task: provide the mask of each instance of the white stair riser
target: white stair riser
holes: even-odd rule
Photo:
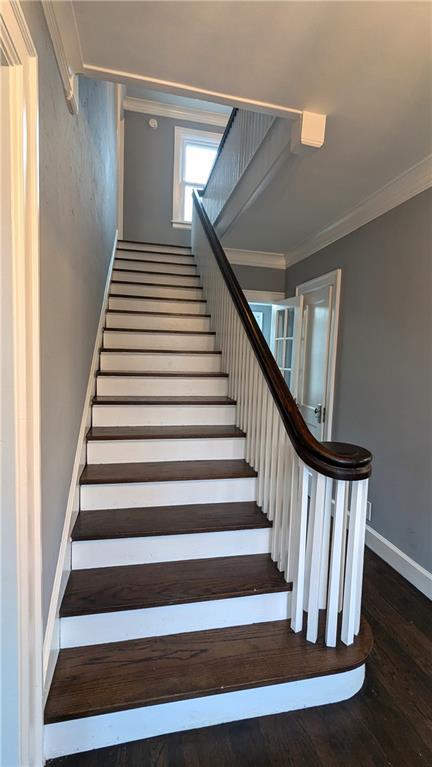
[[[174,254],[191,256],[191,248],[182,246],[150,243],[138,243],[130,241],[120,241],[118,247],[118,249],[134,251],[136,253],[172,253]]]
[[[203,299],[203,294],[201,289],[184,287],[159,286],[151,284],[147,285],[132,284],[128,284],[121,282],[112,282],[110,293],[117,295],[140,296],[154,298],[179,299],[199,300]]]
[[[122,463],[191,460],[218,460],[241,459],[245,458],[245,438],[210,438],[208,439],[193,439],[111,440],[90,440],[87,445],[87,463],[91,464],[106,463]]]
[[[134,298],[109,296],[109,309],[123,310],[126,311],[162,312],[182,314],[196,314],[197,316],[207,313],[206,303],[203,301],[196,302],[184,301],[172,301],[160,299],[145,298]]]
[[[350,671],[279,684],[224,693],[127,710],[108,714],[45,725],[45,758],[52,758],[69,754],[166,734],[257,717],[282,713],[347,700],[360,690],[364,682],[365,666],[363,665]]]
[[[280,593],[263,594],[158,607],[60,618],[60,641],[62,649],[77,646],[85,646],[181,633],[206,630],[278,620],[286,620],[290,615],[290,592],[278,592]]]
[[[101,352],[100,359],[101,371],[140,372],[201,372],[221,372],[221,354],[196,354],[192,355],[184,354],[162,354],[154,353],[142,354],[130,352]]]
[[[210,500],[214,503],[256,501],[256,478],[235,478],[228,479],[176,481],[137,483],[126,483],[86,485],[81,485],[81,511],[90,510],[107,509],[196,504],[206,503]]]
[[[179,561],[196,559],[198,551],[200,559],[246,555],[265,554],[270,553],[270,528],[252,530],[229,531],[134,538],[90,541],[76,541],[72,543],[72,569],[86,569],[100,567],[109,567]]]
[[[146,261],[150,261],[153,263],[165,263],[168,261],[183,265],[192,266],[190,265],[196,266],[195,258],[191,255],[172,253],[160,253],[148,251],[117,250],[116,254],[116,258],[130,260],[139,263],[144,259]]]
[[[124,282],[149,283],[166,285],[185,286],[196,288],[200,286],[200,281],[198,276],[178,275],[170,275],[167,267],[163,273],[150,272],[144,273],[120,270],[115,268],[112,274],[112,280]]]
[[[106,328],[113,328],[137,329],[148,330],[162,330],[167,331],[172,330],[179,331],[202,332],[207,332],[211,330],[210,317],[181,317],[157,314],[153,315],[149,314],[134,314],[111,312],[107,312],[106,317]]]
[[[234,425],[236,417],[236,405],[147,405],[105,404],[103,405],[93,405],[93,426],[136,426],[213,425]]]
[[[214,351],[215,347],[215,335],[210,335],[169,333],[134,332],[106,330],[103,334],[103,344],[105,348],[128,349],[142,349],[192,351]]]
[[[228,378],[224,377],[216,378],[198,378],[188,377],[185,373],[185,377],[151,377],[103,376],[97,376],[97,394],[101,396],[106,395],[129,396],[227,396],[228,384]]]
[[[166,263],[151,260],[135,261],[132,259],[123,258],[118,255],[114,262],[114,269],[131,269],[137,273],[144,272],[159,272],[164,271],[176,274],[193,276],[197,276],[196,266],[192,264],[175,263],[166,257]]]

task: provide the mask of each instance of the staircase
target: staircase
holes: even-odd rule
[[[87,446],[87,463],[81,477],[80,511],[72,533],[72,568],[60,611],[61,648],[45,710],[45,754],[49,758],[175,731],[321,704],[348,698],[360,688],[372,637],[363,621],[357,637],[350,645],[325,646],[323,617],[319,621],[317,641],[307,641],[304,632],[290,630],[292,584],[273,553],[275,517],[261,510],[258,472],[247,452],[247,433],[239,425],[238,403],[229,393],[229,383],[195,260],[189,248],[121,242],[115,258]]]

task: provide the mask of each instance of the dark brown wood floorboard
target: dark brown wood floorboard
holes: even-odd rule
[[[167,330],[141,328],[105,327],[104,326],[104,331],[124,333],[137,333],[159,335],[178,335],[176,334],[185,335],[194,335],[203,336],[216,335],[215,331],[202,331],[180,330],[167,329]]]
[[[93,404],[100,405],[128,405],[132,404],[141,405],[161,405],[165,406],[170,405],[178,406],[183,405],[235,405],[237,401],[228,397],[220,396],[204,396],[188,395],[175,397],[171,396],[164,396],[160,397],[151,395],[98,395],[93,400]]]
[[[46,722],[50,722],[157,704],[244,689],[248,687],[282,683],[350,670],[362,664],[370,651],[372,642],[369,626],[363,621],[359,637],[351,647],[341,646],[331,650],[326,649],[321,643],[307,644],[302,636],[291,632],[286,620],[267,623],[166,636],[64,650],[60,655],[45,712]]]
[[[215,503],[178,506],[134,508],[87,511],[79,513],[72,535],[72,540],[94,540],[194,533],[202,533],[220,531],[253,529],[271,527],[271,523],[254,502],[239,502],[235,503]]]
[[[432,608],[429,601],[379,558],[367,550],[365,564],[364,611],[374,634],[374,646],[366,667],[366,681],[361,691],[351,700],[332,705],[179,733],[111,747],[51,761],[48,767],[430,767],[432,760],[431,704]]]
[[[137,565],[132,565],[71,571],[60,611],[62,616],[82,615],[186,603],[291,590],[268,554],[251,555]]]
[[[235,425],[210,425],[208,426],[194,425],[180,426],[135,426],[117,427],[111,426],[90,428],[87,434],[87,439],[91,441],[98,440],[109,440],[166,439],[188,439],[241,438],[245,438],[245,433]]]

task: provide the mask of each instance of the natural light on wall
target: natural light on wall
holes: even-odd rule
[[[205,131],[175,127],[175,141],[173,187],[173,217],[172,222],[173,226],[188,227],[192,220],[192,193],[194,189],[203,189],[208,179],[217,153],[217,150],[222,134]]]

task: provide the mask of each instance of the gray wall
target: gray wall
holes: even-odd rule
[[[39,57],[40,165],[40,246],[41,338],[42,478],[43,613],[46,621],[59,549],[72,470],[102,299],[116,228],[116,151],[114,85],[80,78],[79,114],[73,117],[68,110],[40,2],[25,2],[24,10]]]
[[[266,268],[252,266],[234,265],[233,263],[232,268],[243,290],[279,291],[284,293],[285,287],[285,274],[283,270]]]
[[[374,465],[370,488],[372,507],[372,527],[422,566],[432,571],[432,346],[431,341],[432,309],[432,190],[428,190],[287,270],[286,279],[287,295],[293,295],[298,284],[339,267],[342,271],[340,328],[335,396],[334,435],[336,439],[349,441],[368,447],[374,453]]]
[[[124,239],[190,246],[190,230],[173,228],[171,223],[172,215],[174,148],[174,129],[176,125],[222,133],[223,129],[218,127],[180,121],[165,117],[157,117],[158,127],[155,131],[148,124],[151,115],[125,111],[124,192]]]

